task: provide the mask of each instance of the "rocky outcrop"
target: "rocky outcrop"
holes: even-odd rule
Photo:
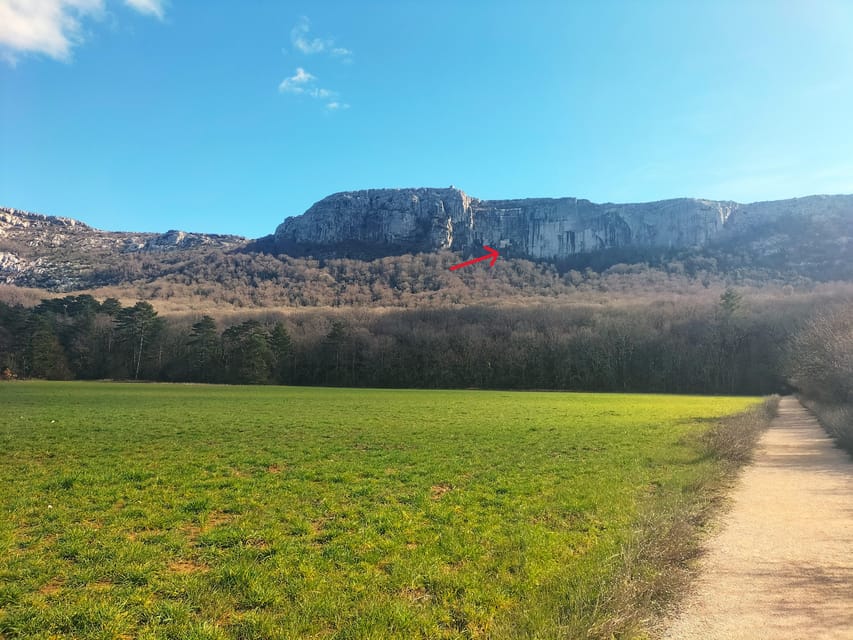
[[[172,229],[164,234],[102,231],[71,218],[51,216],[10,208],[0,207],[0,239],[24,241],[29,247],[48,246],[61,248],[72,245],[77,248],[118,250],[124,252],[173,250],[206,246],[229,249],[245,245],[247,239],[234,235],[191,233]]]
[[[745,205],[734,202],[686,198],[636,204],[598,204],[578,198],[500,200],[492,201],[475,199],[456,188],[440,189],[417,188],[369,190],[334,194],[318,202],[302,215],[286,219],[277,229],[274,236],[277,247],[284,251],[336,250],[350,248],[372,249],[374,253],[479,249],[484,243],[502,250],[506,255],[542,259],[556,259],[608,249],[635,247],[685,248],[702,246],[735,227],[741,230],[789,215],[839,215],[846,211],[853,214],[853,196],[822,196]]]
[[[87,225],[77,220],[71,218],[50,216],[34,213],[12,208],[0,207],[0,237],[6,237],[11,230],[58,228],[66,228],[89,229]]]
[[[230,235],[208,234],[192,233],[176,230],[170,230],[165,233],[154,236],[145,242],[140,248],[149,251],[163,251],[178,250],[208,246],[213,246],[221,248],[233,248],[245,243],[245,239],[239,236]]]
[[[282,248],[309,245],[330,246],[349,243],[393,247],[404,250],[430,250],[456,247],[463,235],[467,238],[473,225],[472,199],[458,189],[422,189],[380,189],[341,193],[330,196],[313,205],[304,215],[288,219],[276,230],[275,241]]]
[[[140,259],[146,255],[155,264],[158,259],[147,254],[170,252],[196,252],[214,249],[228,250],[239,249],[246,245],[246,239],[236,236],[170,231],[164,234],[105,231],[93,228],[75,219],[50,216],[9,208],[0,207],[0,283],[47,288],[63,291],[115,283],[129,259]]]

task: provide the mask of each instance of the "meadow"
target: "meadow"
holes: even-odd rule
[[[59,382],[0,382],[0,638],[520,638],[577,637],[608,622],[626,579],[625,555],[644,519],[662,505],[708,499],[706,488],[726,470],[703,436],[718,418],[743,411],[760,401],[752,398],[478,391],[434,391]],[[639,564],[632,573],[657,572],[656,564]]]

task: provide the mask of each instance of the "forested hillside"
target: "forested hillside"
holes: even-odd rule
[[[147,301],[124,306],[116,299],[98,300],[86,294],[46,300],[34,307],[0,303],[0,364],[19,377],[98,379],[102,378],[235,383],[402,387],[552,389],[763,394],[788,389],[789,348],[809,323],[814,307],[841,309],[851,292],[843,290],[780,297],[744,296],[729,288],[720,295],[651,302],[623,301],[613,304],[551,304],[539,302],[528,306],[483,306],[435,309],[315,309],[292,312],[275,311],[247,312],[242,316],[160,316]]]

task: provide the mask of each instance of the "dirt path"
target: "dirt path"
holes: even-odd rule
[[[679,616],[671,622],[663,637],[672,640],[785,640],[853,639],[853,465],[848,455],[836,448],[812,416],[794,398],[784,398],[771,428],[761,437],[754,463],[745,470],[734,492],[732,510],[724,517],[719,533],[707,543],[694,593],[688,597]]]

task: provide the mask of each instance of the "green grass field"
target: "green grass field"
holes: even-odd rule
[[[603,602],[620,569],[618,555],[643,513],[660,501],[695,490],[717,463],[699,443],[712,418],[742,411],[757,399],[631,395],[449,391],[374,390],[93,383],[0,382],[0,638],[473,638],[566,637],[608,615]]]

